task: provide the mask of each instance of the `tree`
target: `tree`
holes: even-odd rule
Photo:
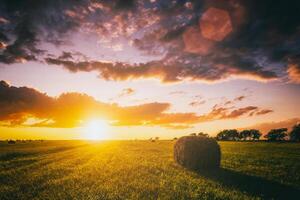
[[[262,134],[259,130],[255,129],[251,129],[251,136],[253,140],[259,140],[259,138],[260,138]]]
[[[240,132],[239,137],[240,139],[247,140],[251,137],[251,131],[249,130],[244,130]]]
[[[244,130],[240,132],[239,137],[240,139],[247,140],[259,140],[260,136],[262,135],[259,130],[254,129],[250,129],[248,130]]]
[[[266,138],[270,141],[279,141],[284,140],[284,139],[287,135],[287,128],[281,128],[279,129],[273,129],[269,131],[267,135],[265,135],[265,139]]]
[[[197,134],[195,133],[191,133],[190,136],[197,136]]]
[[[300,140],[300,123],[295,125],[290,133],[290,140],[293,141],[299,142]]]
[[[217,139],[220,140],[238,140],[239,138],[239,132],[235,129],[226,129],[224,130],[223,130],[217,134]]]

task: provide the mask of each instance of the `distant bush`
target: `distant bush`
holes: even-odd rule
[[[220,148],[218,144],[215,139],[202,136],[186,136],[179,138],[176,142],[174,146],[174,158],[177,163],[187,168],[195,170],[204,169],[218,168],[220,165],[220,161],[221,157],[220,152]]]
[[[290,133],[290,140],[293,141],[300,142],[300,124],[296,124],[293,128]]]

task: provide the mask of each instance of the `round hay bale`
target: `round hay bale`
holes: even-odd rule
[[[174,146],[174,158],[177,163],[189,169],[195,170],[204,169],[214,169],[220,167],[220,163],[221,155],[220,148],[218,144],[215,139],[202,136],[185,136],[178,139]]]

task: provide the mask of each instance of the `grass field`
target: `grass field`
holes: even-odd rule
[[[300,144],[290,143],[242,142],[220,142],[222,153],[222,166],[221,170],[195,172],[184,169],[173,162],[173,141],[166,141],[151,142],[145,141],[121,141],[99,142],[69,141],[47,141],[41,142],[35,141],[28,143],[19,143],[12,145],[0,143],[0,200],[11,199],[83,199],[273,199],[299,199],[300,195]]]

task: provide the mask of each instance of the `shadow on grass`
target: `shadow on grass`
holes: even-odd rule
[[[227,169],[221,168],[216,170],[196,172],[201,176],[210,179],[219,183],[225,186],[234,188],[253,196],[258,196],[264,199],[297,199],[299,196],[300,190],[296,188],[271,181],[258,177],[247,175]]]
[[[0,161],[8,161],[18,158],[20,158],[32,155],[32,153],[15,152],[14,152],[11,152],[7,153],[0,155]]]
[[[57,153],[74,149],[86,146],[86,144],[82,144],[84,145],[69,146],[71,147],[67,146],[51,148],[44,150],[40,151],[26,152],[9,152],[1,154],[0,155],[0,161],[9,161],[21,158],[23,158],[31,156],[36,156],[46,154],[52,154]]]

